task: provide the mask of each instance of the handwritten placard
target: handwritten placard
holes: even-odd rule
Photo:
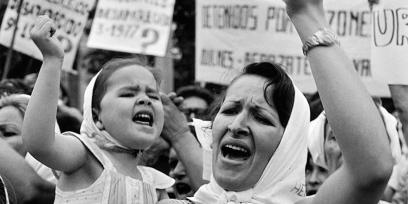
[[[136,0],[131,1],[119,0],[99,0],[88,43],[89,47],[133,53],[139,53],[158,56],[165,56],[172,22],[172,18],[175,0],[146,1]]]
[[[63,46],[65,54],[63,66],[63,70],[72,70],[72,66],[74,61],[79,41],[82,34],[90,11],[94,5],[95,1],[93,0],[73,0],[67,1],[45,0],[26,0],[22,2],[21,15],[17,27],[18,27],[15,42],[14,49],[18,51],[38,59],[42,60],[42,54],[30,38],[30,30],[33,28],[36,17],[40,15],[47,15],[52,19],[53,19],[57,29],[55,36],[59,39]],[[3,18],[2,25],[0,29],[0,43],[5,46],[10,46],[11,41],[14,29],[16,26],[17,12],[17,8],[20,0],[9,0],[8,6]]]
[[[408,85],[408,1],[394,0],[379,1],[382,3],[375,7],[373,14],[373,21],[372,25],[373,29],[372,42],[372,49],[373,73],[375,78],[390,84],[403,84]]]
[[[314,82],[308,61],[303,55],[301,50],[302,44],[293,25],[287,15],[283,1],[279,0],[255,0],[251,1],[239,0],[198,0],[196,4],[196,80],[222,84],[228,84],[240,71],[246,65],[253,62],[266,61],[274,62],[282,65],[303,93],[312,93],[316,91],[316,86]],[[333,31],[339,36],[342,46],[351,57],[358,73],[362,78],[371,94],[375,96],[389,96],[389,91],[386,84],[375,80],[372,75],[370,55],[371,18],[367,0],[326,0],[325,5],[327,19]]]

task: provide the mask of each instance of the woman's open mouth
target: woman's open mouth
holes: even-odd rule
[[[251,154],[251,152],[248,148],[238,144],[236,144],[229,143],[222,146],[221,149],[222,156],[226,158],[231,160],[244,161],[250,158]]]

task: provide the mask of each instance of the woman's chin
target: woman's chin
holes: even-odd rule
[[[253,186],[249,186],[245,180],[246,179],[242,179],[226,176],[228,175],[219,175],[221,176],[214,175],[215,179],[220,187],[227,191],[233,191],[238,192],[247,190],[251,188]]]

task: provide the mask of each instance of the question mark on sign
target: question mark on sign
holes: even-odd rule
[[[71,41],[68,37],[60,35],[58,35],[57,38],[60,42],[64,50],[64,53],[68,53],[69,52],[73,49],[73,45]]]
[[[147,47],[151,45],[156,43],[157,42],[159,38],[159,34],[158,31],[150,28],[147,28],[142,31],[142,37],[147,39],[149,39],[141,44],[142,48],[142,53],[145,53]]]

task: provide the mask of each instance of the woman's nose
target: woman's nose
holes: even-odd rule
[[[236,116],[231,123],[227,126],[228,130],[232,132],[234,136],[248,136],[249,134],[248,121],[248,117],[246,113],[242,112],[240,114],[236,115]]]

